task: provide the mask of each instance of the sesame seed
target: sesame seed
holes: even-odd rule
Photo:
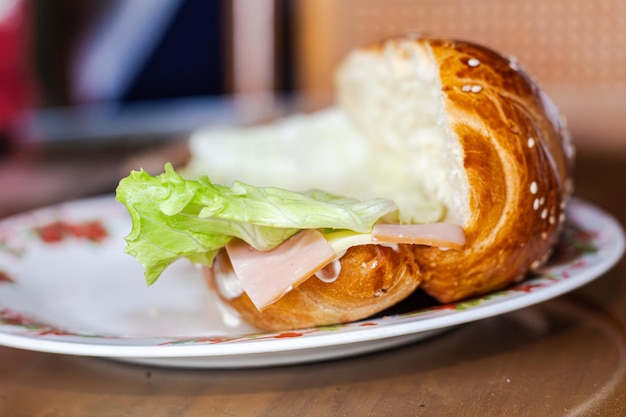
[[[531,264],[530,268],[533,270],[537,269],[541,264],[542,263],[538,260],[535,261]]]
[[[548,214],[547,208],[546,210],[545,207],[542,211],[541,216],[542,219],[546,219]]]
[[[533,138],[529,138],[528,141],[528,146],[529,148],[533,148],[535,145],[535,140]]]
[[[549,220],[549,224],[552,225],[554,225],[555,221],[555,217],[552,215],[551,215],[548,220]]]
[[[468,65],[471,67],[476,67],[480,65],[480,61],[478,59],[474,58],[470,58],[468,61]]]
[[[541,234],[541,238],[544,240],[546,240],[548,235],[547,234],[546,232],[542,232]]]
[[[532,194],[536,194],[538,190],[538,186],[536,182],[534,181],[533,181],[530,186],[530,191]]]
[[[533,203],[533,208],[534,210],[538,210],[539,206],[539,199],[536,198]]]
[[[463,92],[467,92],[478,93],[482,91],[483,87],[479,85],[474,85],[464,84],[461,89]]]
[[[543,205],[545,202],[545,197],[541,197],[539,203],[541,205]]]

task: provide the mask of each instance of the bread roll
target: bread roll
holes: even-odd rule
[[[443,203],[446,221],[462,225],[468,241],[464,250],[448,250],[418,245],[399,245],[395,248],[372,245],[353,247],[340,259],[341,271],[336,282],[326,283],[312,277],[262,312],[257,311],[245,296],[222,296],[223,300],[242,314],[245,320],[263,329],[272,330],[307,327],[356,320],[376,313],[403,299],[418,287],[445,304],[500,289],[518,280],[546,262],[557,240],[572,187],[573,148],[558,112],[544,92],[512,61],[485,47],[455,40],[407,36],[387,40],[351,51],[337,70],[338,111],[344,112],[376,163],[377,180],[364,190],[364,196],[387,197],[396,201],[403,212],[411,212],[412,193]],[[213,271],[207,269],[207,277],[214,283],[230,273],[227,256],[222,252]],[[393,168],[386,176],[385,166]]]

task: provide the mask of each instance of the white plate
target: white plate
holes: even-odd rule
[[[512,311],[541,302],[571,291],[597,278],[619,260],[624,250],[624,236],[620,225],[611,217],[593,205],[576,199],[570,206],[567,231],[560,245],[559,254],[540,274],[510,288],[483,297],[443,306],[421,299],[412,307],[370,319],[348,324],[276,333],[259,333],[224,310],[206,288],[198,269],[185,262],[174,263],[154,286],[146,287],[141,266],[131,257],[123,253],[125,236],[130,229],[130,221],[125,208],[109,196],[67,203],[17,216],[0,221],[0,345],[45,352],[113,358],[132,362],[170,366],[226,368],[288,364],[343,357],[382,349],[422,339],[454,326]]]

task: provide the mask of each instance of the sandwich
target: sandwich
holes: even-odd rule
[[[316,112],[289,116],[261,126],[197,130],[189,140],[190,162],[178,172],[168,163],[163,173],[154,177],[143,170],[133,171],[118,184],[117,199],[127,207],[133,221],[125,249],[145,267],[147,283],[153,284],[165,268],[182,257],[200,265],[209,287],[247,322],[263,330],[284,330],[356,321],[378,313],[402,301],[416,291],[422,291],[444,304],[492,292],[524,279],[548,260],[559,237],[572,189],[573,148],[563,119],[546,93],[513,61],[486,47],[463,41],[406,35],[353,49],[336,69],[336,104]]]

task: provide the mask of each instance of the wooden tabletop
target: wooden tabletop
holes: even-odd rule
[[[296,366],[227,370],[163,368],[128,364],[105,359],[50,354],[0,347],[0,416],[44,416],[48,417],[101,416],[417,416],[626,416],[626,264],[624,260],[599,279],[572,293],[535,306],[458,327],[430,339],[407,346],[351,358]],[[159,158],[177,148],[151,143],[151,155],[122,143],[102,145],[96,150],[37,148],[10,153],[0,160],[0,216],[57,201],[112,191],[121,172],[136,158]],[[602,154],[581,150],[578,157],[576,194],[607,210],[626,225],[626,155],[618,152]]]

